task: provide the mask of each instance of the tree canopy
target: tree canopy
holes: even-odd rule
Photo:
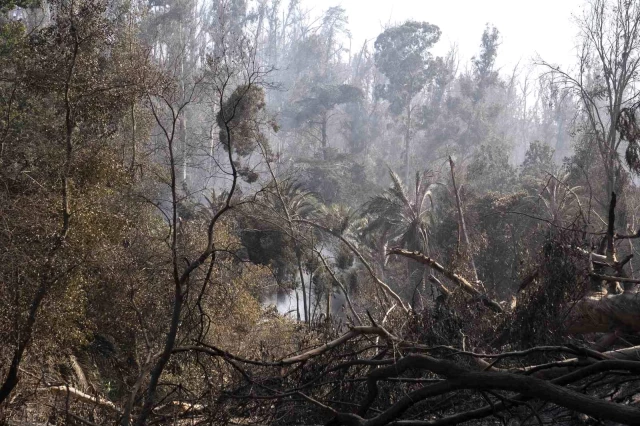
[[[640,0],[587,0],[576,22],[578,54],[573,67],[566,68],[543,61],[505,69],[500,42],[511,32],[487,24],[468,60],[454,48],[440,49],[441,28],[418,19],[389,24],[376,39],[357,45],[347,6],[310,9],[307,0],[116,2],[109,0],[54,0],[42,3],[6,2],[0,5],[0,341],[0,425],[325,425],[370,426],[640,424],[639,171],[638,87]]]

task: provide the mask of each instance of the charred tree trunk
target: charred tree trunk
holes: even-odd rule
[[[479,282],[477,271],[474,260],[464,217],[463,206],[455,178],[455,165],[450,155],[449,159],[452,181],[458,214],[459,222],[459,235],[461,234],[464,240],[464,244],[466,253],[469,258],[473,279],[475,282]]]

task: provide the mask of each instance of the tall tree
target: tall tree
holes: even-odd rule
[[[329,157],[328,130],[330,118],[335,107],[342,104],[357,103],[362,100],[363,94],[361,90],[351,85],[342,84],[341,85],[319,86],[311,88],[311,96],[298,102],[299,109],[295,121],[298,126],[310,127],[320,133],[319,137],[314,135],[321,142],[323,159],[328,161]]]
[[[11,361],[0,363],[7,366],[0,391],[0,404],[9,397],[19,380],[20,365],[28,350],[44,304],[54,290],[62,291],[72,283],[72,271],[76,278],[90,276],[92,255],[102,250],[111,250],[114,244],[107,236],[118,235],[124,227],[106,207],[109,191],[116,192],[123,189],[124,158],[119,159],[118,130],[127,115],[127,107],[140,99],[148,72],[147,64],[130,59],[132,41],[127,39],[118,16],[109,16],[107,3],[100,0],[88,0],[75,3],[52,2],[56,17],[50,25],[26,34],[20,24],[2,26],[2,43],[8,54],[1,56],[4,81],[0,93],[3,122],[3,137],[0,148],[1,215],[5,220],[5,227],[0,237],[1,281],[12,284],[0,289],[3,296],[12,295],[14,307],[12,332],[5,336],[11,352]]]
[[[424,22],[409,21],[401,25],[390,28],[379,35],[374,44],[375,50],[374,58],[376,66],[387,78],[387,83],[376,87],[376,95],[390,102],[389,110],[393,115],[398,116],[404,114],[404,174],[407,181],[409,176],[409,161],[412,133],[412,117],[413,107],[412,102],[415,96],[422,91],[426,84],[433,78],[435,61],[429,49],[440,39],[441,31],[437,26]]]
[[[472,58],[473,71],[477,84],[477,92],[475,100],[479,100],[487,87],[496,84],[498,80],[498,73],[495,69],[495,63],[497,56],[499,44],[499,32],[496,27],[491,27],[487,25],[482,35],[481,50],[479,56]]]
[[[569,90],[573,91],[581,101],[583,114],[590,134],[601,159],[605,175],[605,185],[604,196],[599,199],[602,208],[607,208],[611,192],[618,190],[623,165],[619,154],[623,141],[617,129],[618,124],[626,108],[635,108],[637,104],[637,86],[640,80],[640,2],[624,0],[588,0],[583,16],[579,18],[580,40],[577,73],[571,73],[555,65],[542,61],[552,74],[556,74]],[[636,171],[640,171],[640,163],[634,161],[632,155],[627,157],[631,160],[628,165]],[[628,143],[627,152],[631,155],[637,148],[634,143]]]

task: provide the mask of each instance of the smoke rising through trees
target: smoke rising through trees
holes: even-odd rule
[[[441,49],[445,33],[428,15],[386,24],[376,38],[355,46],[348,13],[339,4],[313,14],[305,0],[177,0],[138,2],[104,0],[4,1],[0,5],[0,340],[0,424],[150,425],[155,424],[272,425],[640,424],[640,322],[636,249],[640,235],[638,90],[640,59],[640,1],[586,0],[576,15],[576,56],[559,65],[541,57],[510,69],[498,67],[504,35],[490,23],[477,36],[477,51],[467,62],[454,47]]]

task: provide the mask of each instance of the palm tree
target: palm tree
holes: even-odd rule
[[[381,194],[374,197],[365,204],[363,213],[368,220],[367,226],[362,229],[361,234],[363,239],[371,241],[377,247],[383,266],[386,259],[386,248],[389,244],[424,253],[428,253],[430,214],[432,210],[431,188],[434,184],[431,172],[417,172],[414,187],[409,189],[402,183],[398,175],[389,169],[392,185]],[[413,292],[412,300],[418,287],[423,280],[424,267],[409,264],[408,271]]]
[[[386,237],[387,242],[414,251],[419,251],[424,253],[428,252],[428,237],[431,197],[431,188],[434,184],[432,180],[433,175],[429,172],[416,173],[415,187],[410,190],[402,183],[398,175],[389,169],[392,185],[381,194],[372,198],[364,207],[364,214],[370,221],[361,233],[379,232]]]

